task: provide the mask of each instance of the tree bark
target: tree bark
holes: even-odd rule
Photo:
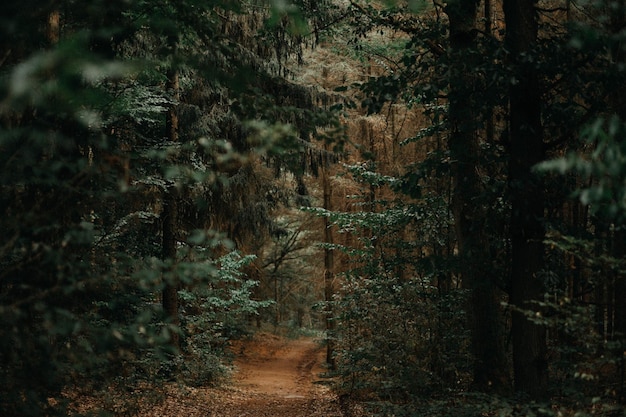
[[[177,216],[177,194],[175,186],[171,184],[165,192],[163,204],[162,219],[162,256],[163,260],[172,262],[172,268],[176,261],[176,240],[175,236],[176,232]],[[178,295],[179,285],[175,277],[171,277],[170,281],[166,280],[162,293],[162,305],[166,318],[173,326],[178,327],[180,323],[178,309],[179,311],[179,302]],[[166,131],[167,137],[170,142],[178,142],[178,117],[176,103],[179,98],[179,76],[177,70],[171,70],[168,75],[168,88],[172,93],[174,102],[171,106],[168,112],[166,122]],[[180,350],[180,340],[178,332],[173,332],[170,341],[172,348],[176,350]]]
[[[626,345],[626,275],[622,266],[614,272],[611,300],[608,304],[612,308],[612,312],[609,316],[609,321],[612,325],[611,338],[620,342],[621,346]],[[610,19],[611,33],[615,38],[620,39],[626,25],[626,0],[618,0],[611,3],[612,9]],[[621,260],[626,259],[626,224],[618,220],[615,226],[615,230],[612,235],[613,243],[612,254],[615,259]],[[626,122],[626,86],[621,85],[614,89],[611,100],[615,112],[620,118],[622,122]],[[622,403],[626,403],[626,355],[618,353],[618,364],[619,396]],[[626,54],[623,42],[619,41],[612,44],[611,55],[615,65],[623,65],[626,60]]]
[[[511,251],[510,302],[517,308],[525,310],[538,310],[532,302],[541,299],[544,290],[540,273],[544,264],[544,252],[543,241],[545,233],[542,219],[544,215],[544,191],[540,181],[532,172],[532,167],[544,159],[541,117],[541,106],[538,75],[531,62],[524,61],[524,55],[530,53],[537,39],[538,27],[534,0],[504,0],[506,31],[505,42],[511,54],[511,63],[515,68],[515,80],[511,83],[509,93],[509,134],[510,140],[509,189],[512,212],[510,221]],[[544,399],[547,394],[548,372],[546,353],[546,327],[531,322],[522,312],[517,310],[512,313],[512,331],[514,382],[516,391],[525,393],[534,399]]]
[[[334,315],[332,304],[334,293],[334,251],[329,248],[324,248],[324,290],[326,307],[325,308],[325,315],[327,338],[327,342],[326,361],[331,370],[336,369],[334,349],[335,350],[334,332],[335,328]],[[332,210],[332,189],[328,172],[328,162],[324,162],[322,169],[323,193],[323,208],[328,211]],[[328,217],[324,217],[324,241],[328,246],[334,243],[333,235],[330,221]]]
[[[176,228],[177,208],[176,193],[174,187],[170,187],[166,192],[163,203],[162,218],[162,256],[163,260],[172,262],[172,270],[176,261],[176,240],[175,236]],[[167,320],[171,324],[176,327],[180,325],[179,314],[179,303],[178,294],[179,286],[175,277],[171,276],[165,282],[162,292],[162,307]],[[170,342],[173,349],[178,350],[180,347],[180,340],[178,332],[172,332]]]
[[[501,330],[502,321],[497,288],[493,274],[489,272],[489,241],[487,237],[485,220],[489,216],[480,200],[483,193],[479,170],[480,144],[477,130],[479,114],[472,111],[476,104],[473,88],[467,87],[477,84],[468,53],[476,44],[478,1],[459,1],[449,3],[446,9],[449,19],[451,76],[450,83],[448,116],[451,128],[449,143],[451,157],[453,161],[452,172],[454,187],[452,201],[458,250],[461,261],[463,286],[470,290],[468,315],[474,361],[473,370],[473,385],[478,391],[506,393],[509,386],[505,353]]]
[[[58,44],[60,37],[60,27],[61,18],[59,10],[54,10],[49,13],[48,17],[47,36],[50,45],[54,45]]]
[[[626,345],[626,276],[623,272],[623,267],[620,271],[615,273],[613,289],[613,331],[612,338],[619,341],[621,346]],[[619,382],[619,397],[622,404],[626,402],[626,363],[624,355],[617,351],[617,373],[616,378]],[[614,235],[613,256],[617,259],[621,260],[626,259],[626,229],[622,225],[620,229],[615,231]]]

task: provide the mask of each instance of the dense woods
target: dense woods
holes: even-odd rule
[[[278,1],[228,0],[124,1],[26,0],[4,4],[0,29],[0,416],[138,415],[163,400],[161,387],[171,384],[193,387],[227,383],[232,342],[262,329],[292,335],[317,331],[326,347],[326,380],[342,401],[361,404],[369,416],[503,415],[508,416],[624,416],[626,387],[626,9],[623,0]]]

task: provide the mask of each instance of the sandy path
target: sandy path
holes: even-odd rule
[[[201,417],[343,417],[337,398],[327,387],[319,383],[319,374],[323,372],[324,350],[313,338],[303,338],[295,340],[284,339],[263,332],[251,340],[237,343],[232,347],[236,356],[235,367],[236,371],[231,385],[221,388],[201,388],[170,391],[169,398],[162,404],[141,416],[150,417]]]
[[[252,393],[266,394],[279,397],[292,398],[305,397],[312,388],[311,384],[315,376],[312,371],[314,365],[319,372],[319,356],[321,349],[313,339],[299,339],[285,344],[275,351],[263,356],[250,358],[245,353],[239,356],[236,364],[238,371],[235,379],[239,387],[246,389]]]
[[[235,363],[237,370],[232,395],[226,397],[221,405],[216,405],[215,416],[224,417],[245,416],[274,417],[308,417],[312,416],[342,417],[337,400],[328,389],[321,385],[315,383],[323,369],[322,367],[324,351],[315,340],[308,338],[293,340],[286,340],[266,335],[238,346],[239,354]]]

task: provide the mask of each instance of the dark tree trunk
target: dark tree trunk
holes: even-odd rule
[[[168,83],[167,88],[171,95],[173,102],[168,111],[166,121],[166,133],[167,137],[170,142],[177,142],[179,137],[179,118],[178,114],[177,103],[180,99],[180,90],[179,75],[178,70],[172,69],[168,71]]]
[[[162,256],[164,260],[172,262],[172,267],[176,260],[176,240],[175,236],[177,211],[177,205],[175,189],[172,187],[166,191],[163,202],[162,221]],[[180,324],[178,312],[179,308],[178,289],[177,279],[171,275],[166,281],[162,293],[162,307],[168,322],[176,327]],[[171,336],[171,346],[177,351],[180,346],[179,336],[177,332],[173,332]]]
[[[334,251],[329,248],[325,248],[324,253],[324,283],[325,301],[326,305],[325,310],[325,314],[327,337],[327,341],[326,361],[331,370],[336,368],[335,364],[334,351],[335,347],[334,336],[335,325],[334,318],[334,312],[332,306],[332,302],[334,294]],[[322,170],[323,192],[323,206],[325,210],[332,211],[332,190],[328,170],[328,163],[324,163]],[[329,245],[334,243],[331,223],[328,217],[324,217],[324,229],[325,231],[324,242]]]
[[[165,192],[163,204],[162,219],[162,256],[164,260],[169,261],[174,265],[176,261],[176,237],[175,239],[177,220],[177,194],[175,186],[171,185]],[[173,276],[165,282],[162,292],[162,304],[163,310],[169,322],[177,328],[180,324],[178,312],[179,308],[178,292],[179,288],[178,280]],[[167,137],[170,142],[176,142],[178,139],[178,117],[176,104],[173,104],[168,112],[166,123],[166,131]],[[179,91],[179,77],[177,71],[173,70],[168,74],[168,87],[172,93],[175,103],[178,99]],[[180,342],[179,333],[173,332],[171,338],[171,345],[175,350],[179,350],[180,346]]]
[[[626,341],[626,277],[622,271],[620,271],[615,275],[614,294],[614,323],[613,327],[614,331],[619,338]],[[616,259],[621,260],[626,259],[626,230],[623,227],[615,232],[613,239],[614,241],[613,255]]]
[[[623,272],[623,267],[620,272],[616,273],[613,291],[614,318],[613,322],[614,338],[620,341],[622,348],[626,343],[626,276]],[[625,382],[626,372],[626,365],[624,355],[618,352],[617,369],[618,375],[616,375],[619,382],[619,398],[622,403],[626,402]],[[626,231],[623,227],[615,232],[614,241],[614,257],[621,260],[626,259]],[[624,351],[623,347],[620,351]]]
[[[614,339],[619,340],[622,346],[626,346],[626,275],[622,266],[614,275],[614,280],[612,288],[612,302],[608,302],[612,309],[612,321],[609,315],[609,320],[612,324],[612,335]],[[611,46],[611,55],[616,65],[623,65],[626,60],[626,53],[621,36],[626,26],[626,0],[617,0],[611,3],[612,11],[610,20],[611,32],[615,38],[620,39]],[[618,221],[613,237],[613,256],[619,260],[626,259],[626,224]],[[621,85],[614,89],[611,99],[615,113],[619,116],[622,122],[626,122],[626,86]],[[626,402],[625,382],[626,370],[625,355],[618,353],[618,364],[619,396],[622,403]]]
[[[510,301],[515,307],[526,310],[537,310],[532,302],[541,299],[544,289],[540,273],[544,264],[544,228],[543,224],[544,208],[544,191],[540,181],[532,172],[533,166],[544,159],[541,117],[541,107],[538,77],[532,63],[522,62],[521,55],[530,52],[536,41],[538,29],[534,0],[504,0],[506,30],[506,44],[511,54],[511,62],[516,68],[514,82],[510,85],[509,98],[509,132],[510,142],[509,189],[512,209],[510,226],[511,240],[511,266]],[[522,312],[514,311],[512,315],[512,331],[514,382],[516,391],[525,393],[534,399],[543,399],[547,393],[548,371],[546,352],[546,328],[528,320]]]
[[[497,288],[493,274],[489,272],[489,243],[485,221],[489,217],[482,201],[484,195],[479,174],[480,146],[478,132],[479,112],[472,112],[476,104],[473,86],[477,84],[468,51],[476,47],[476,29],[478,2],[473,1],[450,2],[446,9],[450,23],[451,72],[448,115],[451,128],[449,147],[454,165],[452,171],[454,186],[452,202],[457,243],[461,261],[463,286],[470,290],[468,313],[474,361],[473,377],[474,389],[482,391],[507,392],[509,386],[505,353],[501,332],[502,321]]]

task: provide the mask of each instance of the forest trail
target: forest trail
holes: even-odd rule
[[[235,371],[232,384],[222,388],[209,388],[191,389],[183,395],[177,394],[168,399],[158,410],[152,410],[151,416],[161,416],[246,417],[342,417],[338,399],[327,387],[319,383],[319,374],[325,371],[323,366],[325,355],[324,349],[314,338],[286,339],[266,333],[260,333],[250,340],[238,341],[232,347],[235,354]]]
[[[267,334],[260,334],[252,340],[241,343],[234,347],[237,355],[234,389],[241,395],[235,395],[228,405],[213,415],[226,417],[243,416],[275,417],[290,416],[297,417],[314,416],[341,417],[338,402],[329,389],[315,382],[324,370],[322,366],[325,350],[313,338],[301,338],[294,341]]]

